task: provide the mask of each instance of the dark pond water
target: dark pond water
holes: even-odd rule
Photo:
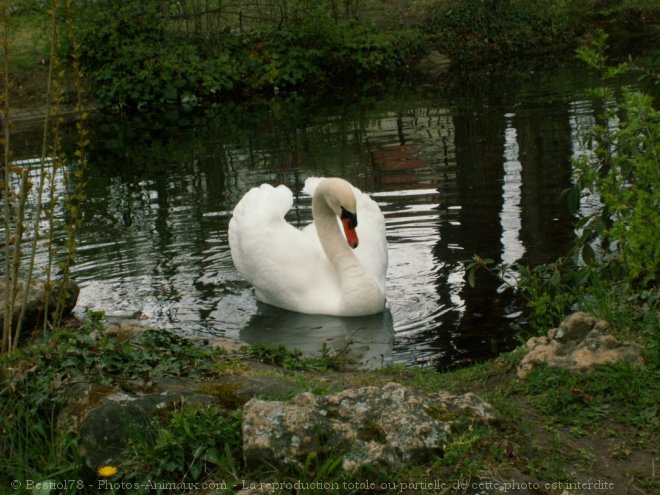
[[[479,278],[477,288],[468,288],[463,261],[475,254],[501,261],[536,264],[549,261],[566,252],[574,235],[572,222],[559,192],[571,184],[571,158],[586,151],[581,142],[601,109],[584,91],[592,82],[583,66],[552,64],[522,71],[510,69],[448,79],[388,95],[324,99],[287,96],[257,106],[226,106],[137,117],[100,116],[93,121],[88,184],[77,260],[73,275],[82,288],[76,312],[103,310],[111,321],[140,317],[140,323],[165,327],[184,334],[227,336],[253,342],[282,343],[314,353],[324,344],[340,349],[348,345],[365,364],[400,363],[449,367],[483,359],[516,346],[525,330],[525,316],[511,294],[489,277]],[[306,176],[343,176],[378,199],[386,218],[390,260],[387,286],[388,312],[370,318],[336,318],[300,315],[262,305],[233,267],[227,243],[227,227],[233,206],[248,189],[267,181],[300,191]],[[27,130],[16,138],[20,160],[38,156],[38,139]],[[311,220],[309,198],[301,196],[288,218],[300,227]]]

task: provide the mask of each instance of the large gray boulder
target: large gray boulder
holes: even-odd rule
[[[452,425],[465,414],[477,421],[489,422],[495,419],[493,407],[473,394],[455,395],[445,392],[430,393],[408,388],[397,383],[389,383],[382,387],[371,386],[347,390],[327,396],[319,396],[306,392],[287,402],[252,399],[244,405],[242,430],[245,463],[264,462],[302,467],[309,456],[326,455],[343,456],[343,470],[352,471],[363,465],[397,466],[401,462],[426,460],[435,455],[441,455],[444,447],[452,435]]]

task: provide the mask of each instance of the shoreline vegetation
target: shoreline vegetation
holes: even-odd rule
[[[534,2],[523,0],[385,0],[319,0],[179,1],[172,6],[162,0],[139,2],[112,0],[102,4],[89,0],[78,2],[22,0],[6,13],[11,48],[8,67],[12,81],[10,95],[12,108],[27,110],[44,107],[50,54],[54,47],[53,103],[74,106],[75,92],[70,62],[78,63],[83,74],[86,104],[106,110],[155,108],[171,104],[200,105],[238,99],[269,98],[278,94],[296,93],[351,92],[361,89],[385,91],[421,76],[438,75],[447,70],[477,70],[490,65],[562,54],[569,58],[576,48],[603,32],[608,33],[610,46],[658,43],[657,20],[660,10],[654,2],[645,0],[568,2],[557,0]]]
[[[620,362],[596,367],[590,372],[574,372],[544,365],[531,370],[523,380],[517,373],[528,349],[524,346],[486,362],[444,373],[428,368],[393,366],[374,371],[354,370],[344,354],[310,357],[275,346],[218,347],[211,341],[183,339],[171,332],[123,325],[106,327],[97,313],[77,327],[69,326],[55,332],[48,340],[3,358],[1,414],[5,421],[0,433],[3,439],[2,486],[21,488],[16,493],[162,493],[173,490],[177,493],[326,493],[326,486],[347,494],[376,493],[434,494],[475,493],[556,494],[565,492],[585,494],[597,489],[613,494],[654,493],[658,486],[654,465],[657,454],[657,367]],[[421,407],[436,418],[451,421],[451,435],[431,457],[388,465],[370,464],[348,472],[341,468],[346,453],[332,447],[332,438],[319,429],[312,452],[292,465],[244,460],[245,429],[241,427],[248,401],[280,401],[283,405],[307,393],[319,398],[389,387],[392,383],[423,394],[467,394],[491,404],[496,420],[486,423],[436,407]],[[359,436],[381,443],[379,422],[373,421]]]
[[[465,263],[469,282],[477,271],[517,282],[517,290],[529,307],[531,331],[543,336],[577,309],[609,322],[608,331],[620,341],[632,341],[642,350],[643,362],[638,368],[626,362],[600,365],[587,374],[548,366],[535,367],[523,380],[516,372],[528,350],[527,345],[486,362],[451,371],[396,367],[360,372],[340,353],[311,358],[280,347],[256,346],[231,351],[155,329],[126,334],[106,326],[102,314],[91,314],[83,321],[65,320],[60,298],[52,303],[51,318],[43,318],[43,337],[22,348],[11,317],[4,319],[0,368],[0,493],[62,494],[81,493],[324,493],[338,485],[340,493],[574,493],[649,494],[657,492],[659,367],[660,200],[659,195],[660,115],[650,95],[626,89],[615,99],[604,83],[633,69],[658,93],[657,50],[649,55],[651,62],[615,64],[606,56],[612,45],[633,35],[657,43],[659,6],[650,0],[568,2],[511,0],[383,0],[121,1],[25,0],[1,3],[3,34],[3,171],[2,184],[4,316],[14,312],[21,251],[29,239],[57,248],[48,236],[50,211],[59,200],[70,216],[64,248],[69,265],[76,253],[76,229],[84,196],[87,136],[84,117],[77,124],[78,139],[69,157],[62,156],[58,109],[98,107],[107,111],[132,111],[175,104],[201,105],[294,92],[335,91],[356,86],[382,89],[414,77],[419,63],[430,56],[445,70],[447,59],[458,70],[559,52],[578,57],[602,75],[604,84],[594,94],[620,103],[598,118],[592,155],[575,164],[575,187],[564,193],[579,233],[573,249],[554,263],[537,267],[505,266],[477,256]],[[426,393],[475,394],[493,406],[497,420],[486,424],[432,405],[424,412],[435,421],[451,421],[452,435],[430,458],[388,466],[364,466],[350,473],[341,469],[342,457],[322,430],[317,434],[316,453],[286,467],[245,462],[241,441],[244,406],[252,398],[286,402],[305,393],[320,397],[365,386],[386,387],[393,382]],[[90,465],[80,424],[111,397],[145,398],[173,385],[201,402],[179,401],[156,407],[129,431],[120,420],[106,422],[110,432],[130,431],[123,448],[108,465]],[[50,197],[45,172],[42,184],[30,184],[21,166],[11,166],[11,115],[49,115],[42,154],[77,163],[65,198]],[[45,202],[34,223],[24,221],[25,192],[37,186]],[[584,193],[599,195],[603,207],[581,218],[576,206]],[[377,421],[362,425],[363,440],[381,443],[386,436]],[[65,287],[68,266],[51,267],[63,274]]]

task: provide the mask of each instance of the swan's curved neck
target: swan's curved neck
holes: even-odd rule
[[[339,269],[354,264],[357,260],[346,240],[342,234],[340,228],[336,215],[322,194],[317,194],[313,196],[312,207],[312,213],[318,236],[325,253],[332,264]]]
[[[337,215],[328,202],[327,192],[324,187],[325,182],[318,185],[312,200],[312,212],[319,240],[328,259],[336,271],[342,291],[341,299],[338,303],[342,310],[343,315],[348,316],[370,314],[382,311],[385,303],[384,293],[359,260],[341,231]]]

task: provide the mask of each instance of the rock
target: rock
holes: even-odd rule
[[[191,383],[186,390],[166,390],[159,393],[151,393],[143,395],[136,395],[118,391],[104,397],[97,406],[87,412],[79,427],[79,452],[86,466],[94,472],[100,467],[106,465],[118,466],[121,462],[121,454],[128,444],[129,440],[137,434],[143,434],[152,424],[153,418],[157,412],[175,406],[187,405],[204,406],[217,403],[217,399],[211,396],[194,392]]]
[[[378,465],[395,466],[404,461],[423,461],[441,453],[452,432],[452,425],[460,416],[467,415],[477,420],[489,422],[495,419],[493,407],[472,394],[453,395],[446,392],[428,393],[408,388],[396,383],[390,383],[382,387],[373,386],[347,390],[327,396],[317,396],[309,392],[301,394],[288,402],[262,400],[253,398],[243,406],[243,449],[246,463],[265,462],[302,467],[309,455],[328,454],[343,456],[342,469],[352,471],[363,465]]]
[[[75,306],[79,295],[80,289],[76,282],[70,281],[64,289],[60,282],[51,282],[51,289],[47,292],[47,280],[36,279],[29,282],[23,325],[22,337],[27,337],[30,331],[42,325],[46,306],[50,315],[56,309],[59,298],[63,298],[63,316],[69,315]],[[13,312],[13,326],[15,327],[21,312],[23,294],[26,283],[19,280],[17,284],[17,292]],[[6,288],[4,278],[0,283],[0,325],[4,325],[5,312]]]
[[[289,395],[295,385],[277,377],[251,377],[236,375],[219,376],[214,381],[201,381],[168,376],[156,378],[153,382],[141,383],[122,383],[123,391],[113,387],[85,383],[72,385],[68,393],[69,404],[60,414],[57,422],[59,428],[79,432],[79,447],[81,456],[87,467],[94,472],[102,465],[117,465],[121,460],[121,454],[132,437],[150,427],[156,414],[172,407],[200,407],[214,405],[230,413],[256,395],[284,396]]]
[[[560,325],[558,329],[551,330],[553,339],[558,341],[563,344],[577,344],[584,340],[593,329],[603,334],[608,330],[608,323],[604,320],[600,320],[590,314],[581,312],[576,312],[565,319]]]
[[[604,332],[609,328],[607,322],[596,318],[588,313],[577,312],[570,316],[561,323],[559,328],[550,330],[546,336],[534,337],[528,340],[527,345],[529,351],[518,366],[517,375],[521,378],[525,378],[532,369],[540,364],[556,367],[579,372],[588,372],[598,365],[609,364],[627,360],[637,367],[643,363],[641,346],[634,343],[622,342]]]

